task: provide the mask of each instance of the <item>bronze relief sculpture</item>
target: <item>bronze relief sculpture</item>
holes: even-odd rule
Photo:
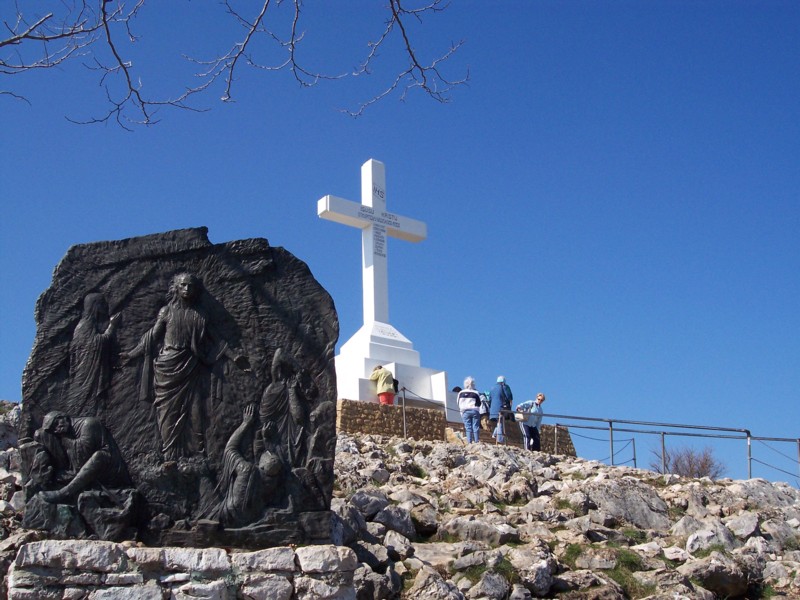
[[[23,410],[20,434],[27,490],[26,524],[65,537],[135,538],[150,544],[221,545],[246,548],[328,541],[335,441],[335,374],[332,354],[339,332],[333,302],[300,260],[260,239],[211,245],[203,228],[72,247],[55,272],[52,285],[37,302],[37,339],[23,378]]]

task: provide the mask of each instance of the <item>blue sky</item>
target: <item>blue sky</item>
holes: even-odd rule
[[[388,210],[428,223],[428,239],[419,244],[389,241],[390,322],[414,342],[424,366],[448,371],[451,387],[472,374],[484,390],[502,372],[520,400],[545,391],[551,413],[748,428],[757,436],[798,438],[800,359],[800,4],[793,2],[509,2],[457,2],[418,31],[418,50],[429,57],[461,38],[465,43],[445,69],[455,79],[469,69],[470,81],[444,106],[414,92],[403,103],[392,95],[355,120],[338,109],[353,108],[388,82],[399,60],[388,51],[369,78],[347,79],[302,90],[287,73],[240,72],[235,103],[222,105],[215,94],[201,102],[210,112],[162,111],[159,125],[130,133],[113,126],[77,126],[64,119],[91,116],[102,110],[103,95],[93,75],[76,64],[54,72],[0,79],[0,87],[26,95],[31,105],[0,96],[4,151],[1,164],[0,305],[0,398],[19,400],[21,374],[35,334],[33,307],[69,245],[206,225],[213,243],[260,236],[302,258],[335,299],[344,343],[361,325],[360,237],[355,230],[316,218],[316,200],[327,193],[359,201],[361,164],[371,157],[386,163]],[[322,67],[354,67],[368,37],[381,28],[383,12],[361,0],[332,11],[326,3],[306,2],[309,59]],[[163,57],[168,50],[199,51],[217,34],[210,7],[187,3],[178,28],[154,13],[140,21],[139,61],[152,64],[142,81],[153,90],[176,90],[184,67]],[[746,476],[745,446],[723,442],[718,451],[731,477]],[[753,452],[763,461],[797,474],[797,463],[762,445]],[[579,453],[592,458],[607,457],[607,443],[575,438]],[[754,476],[797,481],[774,469],[755,465]],[[798,456],[791,444],[771,444],[786,456]],[[649,462],[646,440],[640,440],[639,465]]]

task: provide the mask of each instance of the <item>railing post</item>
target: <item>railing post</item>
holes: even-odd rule
[[[635,442],[635,438],[630,438],[632,439],[633,453],[633,464],[634,468],[637,468],[636,446]]]
[[[402,386],[401,392],[402,390],[402,405],[403,427],[403,435],[404,439],[408,439],[407,432],[406,413],[405,409],[405,405],[406,395],[405,396],[406,388]]]
[[[610,458],[611,466],[615,465],[614,451],[613,430],[613,421],[609,421],[609,431],[610,453]]]
[[[748,463],[747,467],[748,471],[748,479],[752,479],[752,454],[751,433],[749,430],[745,430],[747,437],[747,447]]]
[[[617,466],[614,433],[615,426],[622,432],[661,435],[661,459],[660,470],[665,474],[674,467],[670,465],[671,459],[666,444],[666,435],[702,437],[737,440],[745,439],[747,446],[747,478],[753,478],[753,462],[763,462],[753,458],[753,441],[776,441],[796,444],[798,470],[800,467],[800,437],[790,438],[755,437],[750,430],[742,428],[733,428],[699,425],[628,420],[620,419],[595,418],[582,416],[557,414],[546,415],[553,419],[576,419],[593,422],[597,425],[574,425],[578,429],[584,428],[602,431],[602,423],[607,423],[610,453],[607,459],[611,466]],[[565,433],[569,434],[571,422],[565,425],[555,421],[552,446],[554,452],[560,452],[558,436],[560,427],[564,427]],[[660,428],[675,428],[681,430],[702,430],[702,433],[679,431],[668,431]],[[635,447],[635,441],[633,441],[634,464],[638,469],[638,458]],[[644,430],[627,428],[628,425],[643,425],[649,428]],[[574,450],[570,439],[566,439],[568,452]],[[500,419],[500,425],[505,426],[505,419]],[[601,442],[603,438],[591,438]],[[773,466],[766,463],[761,463],[769,467]],[[659,469],[654,463],[653,468]]]
[[[798,466],[800,469],[800,439],[799,437],[797,441],[798,447]]]

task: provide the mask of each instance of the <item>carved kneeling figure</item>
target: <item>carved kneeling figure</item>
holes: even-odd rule
[[[223,461],[223,474],[220,482],[224,498],[218,508],[217,517],[224,527],[240,527],[252,524],[261,518],[280,484],[284,474],[284,462],[278,453],[278,447],[271,440],[274,435],[274,424],[268,423],[261,430],[261,439],[254,462],[247,460],[242,451],[242,445],[248,432],[255,424],[255,406],[251,404],[243,410],[243,422],[232,434],[226,446]]]
[[[132,483],[122,456],[110,433],[100,421],[93,417],[72,417],[60,411],[54,411],[46,414],[41,428],[35,432],[34,439],[39,445],[31,476],[32,482],[40,489],[39,498],[51,503],[74,503],[80,493],[90,489],[115,489],[132,488]]]
[[[26,490],[27,501],[23,523],[25,528],[46,530],[56,537],[85,537],[94,536],[107,540],[117,541],[136,536],[135,523],[139,494],[133,485],[123,458],[109,431],[95,417],[71,417],[59,410],[46,414],[41,427],[34,433],[34,441],[26,452],[30,466]]]

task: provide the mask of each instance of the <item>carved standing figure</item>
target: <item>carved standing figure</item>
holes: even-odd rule
[[[282,452],[291,467],[305,466],[306,456],[306,426],[308,406],[311,398],[317,395],[316,387],[311,379],[290,356],[278,348],[274,354],[271,369],[271,381],[263,393],[260,406],[259,418],[262,423],[273,422],[281,442]]]
[[[333,466],[336,443],[336,405],[330,401],[323,401],[311,413],[309,419],[309,425],[312,432],[308,441],[308,451],[307,468],[316,480],[315,489],[319,491],[315,496],[323,509],[328,509],[333,489],[334,470]]]
[[[83,415],[89,414],[96,415],[106,407],[107,397],[111,379],[112,356],[111,356],[114,334],[119,322],[119,314],[113,315],[109,320],[109,311],[107,301],[101,293],[90,293],[84,299],[82,315],[74,331],[70,346],[70,375],[69,402],[70,412]]]
[[[200,304],[202,284],[194,274],[182,273],[174,277],[168,293],[168,303],[160,310],[155,324],[142,338],[139,344],[127,356],[131,358],[145,356],[139,400],[152,400],[155,407],[157,422],[161,440],[161,451],[165,459],[174,460],[205,452],[205,403],[213,394],[215,377],[211,372],[214,365],[224,357],[233,361],[241,370],[249,371],[249,361],[245,356],[234,354],[227,343],[216,334]],[[160,350],[155,351],[160,342]]]

